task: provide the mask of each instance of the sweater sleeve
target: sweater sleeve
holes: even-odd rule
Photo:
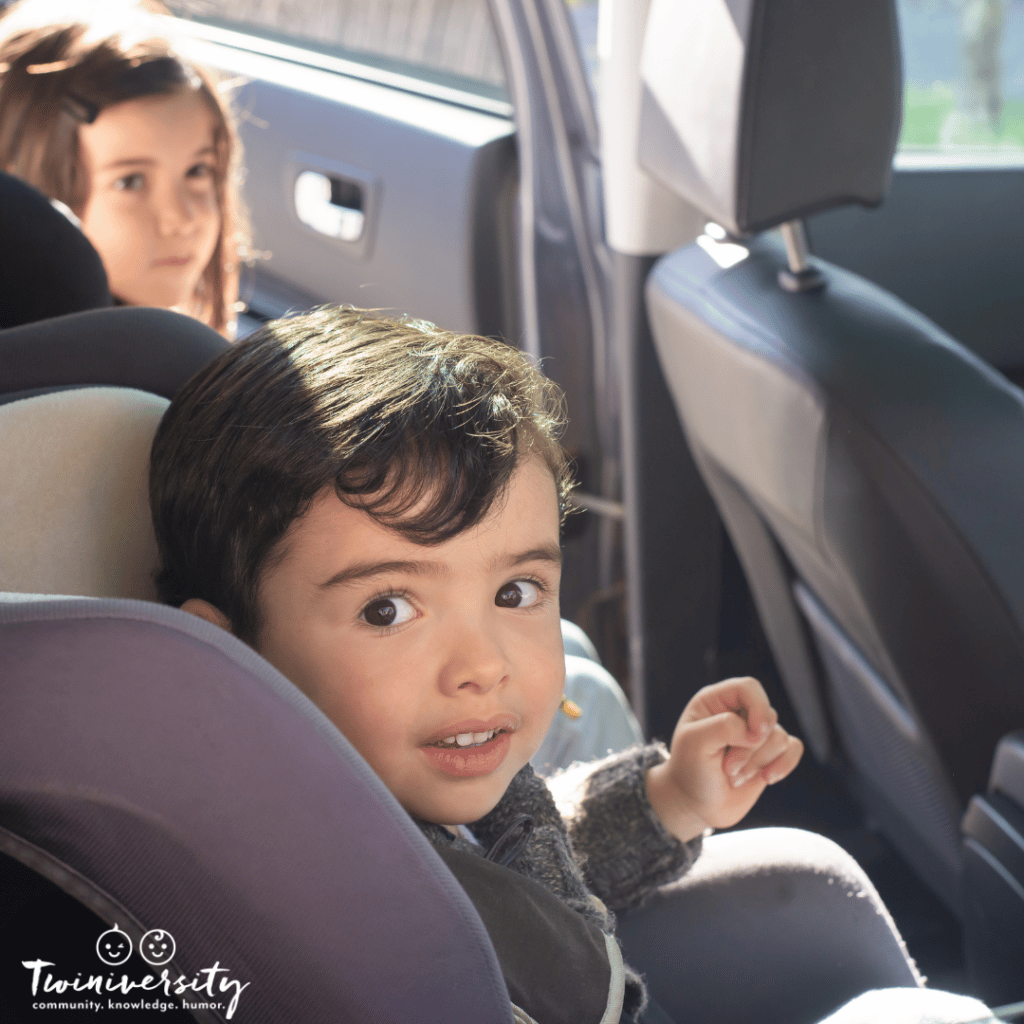
[[[633,748],[595,763],[575,765],[547,780],[568,830],[568,835],[590,890],[615,912],[642,904],[657,888],[680,876],[694,863],[701,849],[701,837],[684,844],[665,829],[647,798],[645,780],[647,769],[667,759],[667,752],[662,743]]]

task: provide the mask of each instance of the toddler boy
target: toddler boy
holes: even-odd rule
[[[799,760],[803,745],[783,730],[761,687],[752,679],[731,680],[702,689],[684,710],[670,747],[639,747],[563,778],[563,814],[529,764],[561,703],[565,669],[558,604],[560,570],[559,529],[572,482],[559,441],[561,394],[516,349],[486,339],[455,335],[421,322],[391,320],[356,310],[325,308],[270,325],[216,360],[179,392],[160,425],[152,451],[151,502],[162,566],[157,584],[162,599],[234,632],[290,678],[337,725],[440,851],[491,852],[602,932],[611,932],[611,910],[630,907],[693,863],[704,830],[739,822],[767,785],[787,776]],[[638,1020],[645,1000],[639,978],[615,967],[615,941],[608,939],[611,978],[606,1007],[620,1007],[622,1021]]]

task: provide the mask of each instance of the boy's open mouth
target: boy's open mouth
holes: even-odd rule
[[[421,748],[429,763],[437,770],[446,775],[458,778],[467,778],[488,775],[497,770],[504,761],[510,750],[513,728],[498,727],[484,731],[457,733],[437,739]]]
[[[480,746],[490,741],[498,735],[509,730],[498,728],[480,732],[462,733],[441,739],[429,745],[436,748],[445,749],[451,749],[468,748]]]

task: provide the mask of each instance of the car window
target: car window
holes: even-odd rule
[[[905,162],[941,163],[1024,162],[1024,0],[897,0],[904,60],[904,117],[898,158]]]
[[[377,67],[417,75],[501,99],[507,99],[503,66],[487,0],[169,0],[168,6],[175,14],[261,34],[279,41],[296,43]]]
[[[898,157],[902,163],[983,163],[1024,161],[1024,0],[897,0],[904,61],[904,117]],[[592,88],[596,91],[598,76],[597,37],[598,0],[566,0]]]

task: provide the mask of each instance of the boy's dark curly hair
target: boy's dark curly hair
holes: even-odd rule
[[[214,361],[183,388],[166,412],[155,437],[151,457],[150,498],[162,567],[156,581],[161,600],[179,606],[189,598],[201,598],[223,611],[238,637],[254,645],[260,632],[259,587],[264,572],[282,552],[281,542],[291,524],[306,513],[315,497],[330,486],[341,500],[409,539],[425,545],[441,543],[482,520],[504,491],[523,456],[539,455],[552,472],[562,514],[572,485],[567,459],[557,439],[564,421],[562,393],[515,348],[486,338],[451,333],[421,321],[392,319],[361,310],[324,307],[270,324]]]

